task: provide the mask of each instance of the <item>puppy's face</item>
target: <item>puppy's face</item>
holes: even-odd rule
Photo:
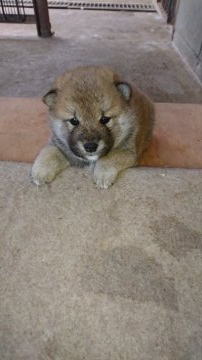
[[[52,131],[57,138],[72,151],[75,156],[88,161],[94,161],[110,152],[111,149],[121,142],[130,127],[129,102],[131,89],[128,84],[114,82],[113,78],[110,78],[108,74],[96,68],[82,68],[66,74],[59,78],[56,84],[56,88],[44,96],[43,100],[49,106]]]

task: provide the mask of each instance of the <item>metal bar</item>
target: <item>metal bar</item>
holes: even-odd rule
[[[10,22],[20,22],[18,23],[24,22],[26,21],[26,17],[23,0],[0,0],[0,21]]]
[[[53,33],[51,30],[51,25],[49,17],[48,6],[47,0],[33,0],[34,11],[36,20],[36,23],[38,36],[43,37],[50,37],[54,34]]]
[[[6,20],[6,15],[4,5],[2,0],[0,0],[2,11],[2,15],[5,20]]]

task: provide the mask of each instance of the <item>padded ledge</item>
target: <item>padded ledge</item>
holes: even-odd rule
[[[202,105],[196,104],[182,104],[156,103],[156,123],[153,138],[149,147],[141,159],[140,165],[144,166],[157,167],[202,168]],[[40,99],[30,98],[6,98],[0,98],[0,160],[8,161],[27,162],[32,162],[44,144],[48,141],[50,134],[48,123],[48,118],[47,109]]]

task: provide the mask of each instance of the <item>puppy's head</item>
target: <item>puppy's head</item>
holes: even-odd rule
[[[90,161],[95,161],[100,157],[106,155],[111,149],[115,147],[126,137],[130,127],[131,117],[129,104],[131,93],[131,89],[128,84],[117,81],[116,75],[112,71],[107,68],[99,67],[85,67],[75,69],[59,77],[54,88],[45,95],[43,100],[49,108],[52,131],[59,141],[70,148],[74,155],[82,159]]]

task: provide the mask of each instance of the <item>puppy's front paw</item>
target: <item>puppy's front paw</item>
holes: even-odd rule
[[[98,161],[95,166],[93,176],[93,180],[96,185],[100,188],[107,189],[114,183],[116,179],[118,174],[116,169],[112,167],[108,167],[104,165],[104,163]]]
[[[37,157],[32,168],[31,175],[31,179],[34,184],[39,186],[44,184],[49,183],[63,170],[69,165],[68,161],[67,160],[64,156],[59,150],[58,148],[52,145],[46,145],[41,151]]]
[[[32,168],[31,175],[31,180],[34,184],[38,186],[43,185],[47,183],[49,183],[55,178],[56,174],[56,173],[55,169],[54,169],[49,166],[41,166],[35,162]]]

